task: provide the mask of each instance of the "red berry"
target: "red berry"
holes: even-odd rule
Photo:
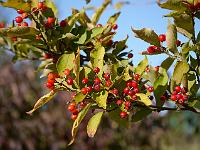
[[[150,46],[147,48],[147,52],[150,54],[155,52],[155,47],[154,46]]]
[[[80,103],[80,107],[83,108],[88,104],[84,101],[83,101],[81,102]]]
[[[134,88],[133,92],[134,91],[136,93],[140,92],[139,91],[139,89],[138,88]]]
[[[88,94],[89,93],[92,92],[92,86],[88,86],[87,89]]]
[[[133,80],[132,83],[131,83],[133,88],[137,88],[138,87],[138,83],[137,82]]]
[[[52,90],[54,89],[54,84],[49,82],[47,82],[46,85],[46,87]]]
[[[125,88],[124,88],[123,92],[126,94],[130,93],[129,92],[129,88],[127,87]]]
[[[55,22],[55,18],[51,17],[48,17],[47,22],[49,24],[53,24]]]
[[[183,97],[184,101],[188,100],[188,96],[187,95],[183,95]]]
[[[45,53],[44,56],[45,59],[49,59],[52,58],[52,55],[48,53]]]
[[[105,80],[109,80],[110,78],[110,74],[108,73],[104,73],[103,78],[104,76]]]
[[[133,101],[137,100],[137,96],[135,95],[134,94],[131,98],[133,99],[131,100],[135,100]]]
[[[181,44],[181,41],[179,40],[178,41],[177,39],[176,44],[178,48]]]
[[[118,95],[118,91],[115,87],[112,91],[113,94]]]
[[[22,25],[24,27],[28,27],[28,23],[27,22],[23,22]]]
[[[114,24],[112,27],[113,30],[117,30],[118,26],[117,24]]]
[[[127,117],[127,113],[125,112],[121,112],[120,115],[121,118],[126,118]]]
[[[132,87],[132,82],[130,81],[129,80],[126,84],[127,87]]]
[[[23,14],[24,12],[24,11],[20,9],[18,10],[17,11],[18,14]]]
[[[71,77],[67,79],[67,83],[68,85],[72,85],[73,83],[73,77],[72,79]]]
[[[150,71],[149,67],[146,67],[145,72],[147,73],[151,72]]]
[[[64,20],[63,19],[60,23],[61,28],[62,27],[65,27],[69,24]]]
[[[178,103],[182,105],[184,103],[184,99],[182,98],[178,100]]]
[[[97,92],[101,91],[100,90],[100,86],[101,85],[98,84],[94,85],[94,90]]]
[[[181,92],[184,94],[188,93],[187,92],[187,89],[186,88],[182,88]]]
[[[106,44],[106,46],[112,46],[113,42],[113,40],[109,40]]]
[[[72,102],[68,105],[70,106],[74,106],[75,108],[76,104],[75,102]],[[73,95],[75,95],[74,93]]]
[[[49,73],[48,76],[49,81],[50,80],[54,80],[56,77],[54,73]]]
[[[78,115],[73,115],[72,113],[71,118],[74,122],[76,120]]]
[[[71,112],[73,112],[75,110],[75,106],[73,105],[69,105],[67,109]]]
[[[33,6],[32,11],[34,14],[38,14],[38,11],[36,7],[34,7]]]
[[[48,29],[52,28],[52,24],[49,24],[47,21],[44,25],[46,29]]]
[[[23,20],[24,19],[20,16],[17,16],[15,19],[15,20],[17,23],[21,23]]]
[[[167,97],[163,95],[163,97],[162,95],[160,99],[163,101],[167,100]]]
[[[55,80],[53,79],[48,79],[47,82],[53,84],[55,83]]]
[[[180,86],[176,86],[175,89],[175,91],[178,93],[182,91],[180,90],[182,90]]]
[[[177,100],[182,99],[183,99],[183,95],[181,94],[177,94],[176,96]]]
[[[122,105],[123,101],[121,100],[117,100],[116,103],[118,106]]]
[[[137,82],[140,78],[140,75],[139,74],[135,74],[134,77],[134,78]]]
[[[4,22],[0,22],[0,28],[4,28],[5,27],[5,23]]]
[[[100,84],[101,82],[102,81],[98,78],[95,78],[94,81],[95,84]]]
[[[89,80],[87,79],[89,78],[83,78],[82,81],[83,84],[87,84]]]
[[[18,23],[17,26],[21,26],[21,23]]]
[[[97,24],[96,27],[102,27],[102,24]]]
[[[106,87],[110,87],[112,84],[111,80],[107,80],[105,84]]]
[[[128,55],[128,58],[132,58],[133,56],[132,52],[131,54],[130,52]]]
[[[176,95],[171,95],[170,99],[173,101],[176,101],[177,99]]]
[[[70,75],[70,71],[71,72],[69,69],[65,69],[64,72],[64,73],[66,76]]]
[[[41,9],[44,7],[44,2],[38,2],[38,8]]]
[[[159,37],[160,42],[162,42],[166,41],[166,35],[164,34],[160,34]]]
[[[86,95],[88,91],[86,87],[85,87],[81,89],[81,93],[85,95]]]
[[[17,37],[12,37],[12,41],[15,41],[13,42],[17,41]]]
[[[79,111],[76,109],[75,109],[72,111],[73,115],[78,115]]]
[[[152,91],[154,90],[152,86],[150,86],[146,89],[150,92],[154,92]]]
[[[100,71],[101,70],[97,67],[96,66],[93,70],[97,75]]]
[[[154,68],[157,73],[159,70],[160,66],[157,66]]]
[[[129,90],[128,93],[129,96],[131,96],[135,95],[135,92],[133,90]]]
[[[131,106],[131,102],[130,101],[126,101],[125,104],[126,107],[130,107]]]

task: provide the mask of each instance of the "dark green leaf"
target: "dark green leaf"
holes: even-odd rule
[[[137,122],[143,119],[149,115],[150,113],[151,115],[152,110],[148,109],[142,109],[138,111],[132,116],[132,121],[135,122]]]
[[[170,68],[174,61],[174,59],[170,57],[167,58],[162,62],[161,67],[165,69],[166,69],[166,71]]]

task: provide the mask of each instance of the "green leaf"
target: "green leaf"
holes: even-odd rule
[[[135,73],[141,75],[145,70],[148,64],[148,60],[146,56],[145,55],[145,59],[140,62],[136,68],[136,69]]]
[[[0,1],[0,5],[4,6],[5,7],[13,8],[17,10],[20,9],[24,10],[25,12],[29,12],[31,9],[31,3],[26,2],[23,0],[8,0],[5,2]]]
[[[119,12],[117,13],[116,13],[110,17],[108,21],[107,20],[108,25],[110,22],[110,24],[114,24],[117,20],[119,17],[121,13]]]
[[[86,95],[83,95],[81,92],[76,94],[74,99],[76,103],[79,103],[83,101],[86,97]]]
[[[184,74],[185,74],[189,71],[189,67],[188,63],[184,61],[181,61],[177,63],[174,70],[173,74],[173,78],[172,76],[173,80],[177,83],[175,84],[180,84],[182,80]]]
[[[174,16],[174,24],[176,25],[178,32],[179,32],[184,35],[188,37],[188,38],[192,38],[192,37],[194,34],[194,32],[193,19],[190,15],[186,14],[180,14],[182,15]]]
[[[102,91],[98,93],[94,93],[93,98],[97,103],[99,107],[101,107],[105,109],[106,109],[107,103],[108,92],[105,90]]]
[[[23,36],[34,36],[35,38],[35,35],[39,34],[39,30],[38,32],[35,28],[29,27],[15,27],[11,28],[0,28],[0,36],[1,34],[5,36],[18,37],[22,37],[23,39]]]
[[[163,3],[159,2],[162,0],[158,0],[158,5],[162,8],[172,10],[181,11],[182,12],[188,9],[186,5],[181,1],[183,0],[168,0]]]
[[[176,44],[177,38],[177,31],[176,26],[170,23],[170,21],[168,21],[168,24],[166,36],[166,40],[167,46],[171,52],[177,54],[178,52]]]
[[[106,8],[111,2],[111,0],[105,0],[101,7],[100,7],[97,9],[96,10],[95,14],[93,15],[91,20],[94,25],[97,24],[97,23],[99,20],[102,14]]]
[[[152,105],[152,101],[150,100],[146,94],[141,93],[137,93],[136,96],[140,97],[140,101],[146,105],[147,106]]]
[[[116,50],[115,48],[112,52],[113,55],[117,55],[123,51],[127,46],[126,47],[126,43],[129,37],[128,36],[123,40],[118,42],[116,46]]]
[[[95,134],[100,123],[103,113],[104,112],[99,112],[95,114],[89,121],[87,127],[87,132],[88,136],[92,138],[92,136],[93,138]]]
[[[150,109],[142,109],[138,111],[132,116],[132,121],[135,122],[137,122],[143,119],[149,115],[150,113],[151,115],[152,110]]]
[[[163,105],[163,103],[160,99],[160,98],[165,92],[167,88],[168,81],[168,77],[166,69],[165,69],[161,67],[159,69],[159,75],[155,81],[153,86],[154,88],[154,95],[156,99],[156,105],[159,106]]]
[[[93,68],[97,67],[101,70],[100,71],[99,75],[101,75],[103,71],[103,65],[104,61],[105,49],[103,46],[99,46],[101,47],[98,47],[91,51],[90,55],[91,59],[91,61]]]
[[[59,74],[62,75],[63,75],[63,71],[68,68],[70,70],[72,70],[74,67],[74,63],[75,57],[74,53],[70,53],[68,54],[64,54],[59,58],[57,63],[56,66]]]
[[[78,128],[80,124],[84,118],[90,108],[92,104],[91,103],[89,104],[80,112],[79,113],[76,120],[74,121],[71,133],[72,134],[72,138],[69,144],[68,145],[74,144],[73,143],[75,139],[76,133],[77,135]]]
[[[88,31],[87,33],[87,29],[80,37],[78,41],[75,43],[80,44],[84,44],[87,39]]]
[[[144,28],[140,30],[137,30],[132,28],[132,30],[135,34],[136,37],[141,39],[148,43],[150,43],[152,45],[159,46],[160,48],[160,42],[158,36],[154,31],[154,30],[148,28]]]
[[[48,102],[55,96],[56,92],[53,90],[51,92],[41,97],[35,104],[32,110],[28,112],[27,113],[27,114],[31,114],[36,110],[41,107]]]
[[[169,57],[167,58],[162,62],[161,67],[165,69],[166,69],[166,71],[170,68],[174,61],[174,58]]]
[[[89,3],[90,3],[91,0],[85,0],[87,5]]]
[[[102,33],[103,33],[103,29],[104,31],[103,27],[96,27],[91,30],[92,31],[90,39],[91,38],[93,38],[97,36]]]

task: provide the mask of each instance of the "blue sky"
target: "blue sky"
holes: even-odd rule
[[[134,37],[130,27],[133,27],[139,29],[145,27],[147,27],[153,29],[157,34],[166,33],[168,19],[162,16],[170,12],[167,10],[162,9],[156,4],[156,0],[129,0],[131,4],[129,5],[124,6],[121,10],[121,15],[117,23],[119,27],[117,31],[118,31],[117,36],[116,34],[115,40],[120,40],[124,39],[128,34],[129,36],[128,44],[129,48],[126,50],[134,50],[133,52],[134,54],[133,63],[136,64],[141,60],[144,58],[138,53],[146,49],[149,45],[143,41]],[[71,8],[74,8],[81,9],[86,6],[85,0],[54,0],[59,10],[59,16],[60,20],[65,18],[71,14]],[[100,23],[104,25],[109,17],[118,11],[113,8],[113,6],[109,6],[105,13],[103,15],[99,23]],[[155,66],[159,65],[163,61],[166,56],[164,55],[158,55],[156,56],[150,56],[149,59],[151,65]],[[100,6],[104,0],[91,0],[91,3],[87,6]],[[10,19],[14,18],[17,14],[14,10],[10,11],[9,10],[9,15]],[[180,41],[185,41],[186,39],[180,36],[179,37]],[[89,16],[91,16],[93,12],[92,11],[88,11]],[[196,28],[199,29],[200,25],[199,20]],[[113,4],[114,4],[120,0],[113,0]]]

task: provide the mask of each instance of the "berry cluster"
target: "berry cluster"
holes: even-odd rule
[[[0,28],[4,28],[5,27],[5,23],[3,22],[4,21],[0,22]]]
[[[170,97],[171,100],[177,102],[177,103],[182,105],[188,100],[188,96],[186,94],[187,92],[185,88],[181,88],[180,86],[176,86],[174,91],[172,93]]]
[[[50,73],[49,72],[47,81],[46,86],[48,89],[53,90],[54,88],[55,79],[60,77],[59,76],[59,75],[55,73]]]

